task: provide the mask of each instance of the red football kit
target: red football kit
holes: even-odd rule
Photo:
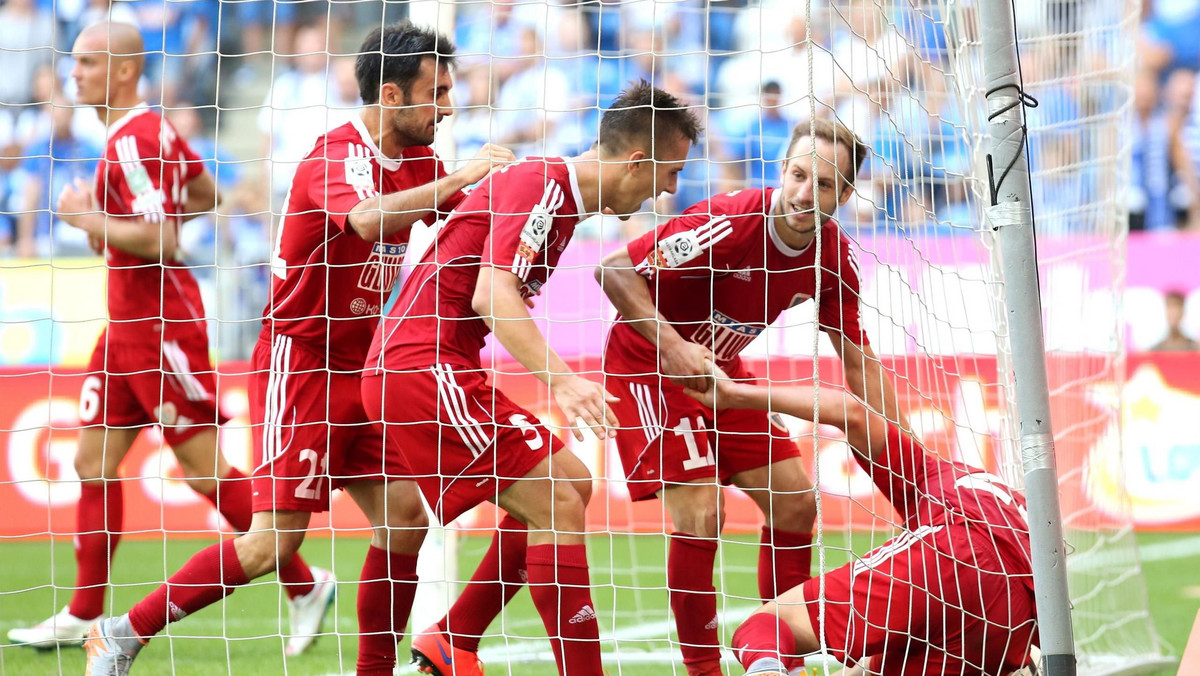
[[[349,224],[349,213],[366,198],[426,185],[447,174],[429,146],[408,146],[396,160],[383,156],[358,116],[320,137],[296,171],[278,228],[271,261],[272,289],[253,357],[254,372],[251,381],[251,411],[256,443],[263,452],[262,463],[254,472],[254,509],[328,510],[330,488],[355,481],[407,474],[400,454],[384,454],[381,429],[364,412],[360,391],[361,370],[382,309],[396,282],[411,230],[406,228],[376,243],[363,240]],[[451,210],[463,197],[458,192],[444,200],[440,209]]]
[[[479,357],[489,330],[471,304],[482,264],[511,272],[523,280],[522,294],[533,295],[547,281],[582,215],[583,208],[574,168],[559,158],[528,158],[491,175],[455,210],[422,260],[406,279],[395,305],[381,323],[371,348],[361,390],[369,415],[385,421],[388,448],[404,454],[425,497],[443,523],[448,523],[470,508],[498,494],[563,445],[533,415],[490,386]]]
[[[166,442],[173,445],[193,437],[206,427],[223,421],[218,412],[200,290],[191,272],[178,260],[147,259],[106,245],[108,323],[92,354],[81,394],[80,417],[84,426],[139,427],[159,422]],[[131,110],[110,126],[103,160],[98,164],[94,189],[100,208],[109,218],[140,217],[152,228],[179,228],[187,199],[186,183],[204,171],[202,161],[164,118],[143,103]]]
[[[799,251],[782,242],[768,215],[777,207],[779,191],[773,189],[745,190],[719,195],[690,207],[683,215],[628,243],[627,250],[636,270],[645,278],[657,310],[683,338],[709,348],[720,366],[733,378],[753,377],[738,355],[786,309],[816,297],[821,330],[841,332],[853,345],[867,345],[859,314],[859,273],[852,248],[833,220],[820,227],[820,289],[818,293],[817,239]],[[649,499],[666,485],[716,476],[725,484],[738,472],[761,467],[800,454],[781,424],[764,412],[735,410],[712,411],[690,398],[661,374],[657,350],[620,317],[609,334],[604,357],[608,389],[621,400],[612,408],[627,430],[616,438],[633,500]]]
[[[905,530],[872,552],[823,576],[825,616],[821,618],[821,578],[804,582],[810,620],[826,648],[841,661],[872,658],[872,666],[886,675],[920,674],[1008,673],[1025,665],[1036,630],[1029,536],[1024,497],[1008,488],[1000,478],[968,466],[943,460],[929,453],[892,423],[888,423],[887,449],[874,464],[855,456],[902,518]]]

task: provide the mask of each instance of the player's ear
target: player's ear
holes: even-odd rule
[[[386,108],[393,108],[402,105],[402,93],[396,83],[386,82],[381,84],[379,92],[379,103]]]
[[[844,184],[838,201],[839,206],[845,204],[850,198],[854,191],[854,184],[845,178],[841,178]]]
[[[642,148],[634,148],[628,153],[627,165],[631,173],[637,173],[644,167],[653,163],[647,163],[643,161],[651,158]]]

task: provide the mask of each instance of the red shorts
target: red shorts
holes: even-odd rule
[[[607,390],[621,401],[610,404],[621,426],[616,442],[627,479],[630,496],[634,501],[651,499],[667,485],[715,477],[726,485],[735,474],[801,455],[799,449],[791,440],[782,420],[775,415],[753,410],[724,410],[715,412],[684,394],[682,388],[665,381],[659,386],[611,376],[606,382]]]
[[[205,429],[227,421],[219,412],[215,397],[215,381],[206,337],[201,333],[187,339],[162,341],[151,344],[108,343],[106,329],[100,337],[90,359],[80,398],[80,420],[84,427],[101,426],[119,428],[137,428],[157,423],[162,427],[164,440],[172,446],[190,439]]]
[[[407,476],[409,472],[400,455],[384,453],[381,427],[368,418],[362,405],[359,373],[329,372],[325,359],[294,343],[290,336],[276,334],[271,345],[260,339],[254,347],[250,385],[251,416],[255,446],[262,451],[261,463],[252,473],[253,511],[287,510],[320,512],[329,510],[330,489],[361,481]]]
[[[869,657],[884,676],[922,674],[931,676],[1008,673],[1024,665],[1035,627],[1033,592],[1019,579],[1007,576],[985,529],[968,528],[963,522],[951,522],[925,526],[900,534],[863,557],[803,584],[810,622],[826,648],[841,661],[855,664]],[[825,585],[823,622],[819,600],[821,580]]]
[[[485,371],[440,364],[414,372],[392,372],[362,378],[362,399],[369,414],[384,421],[386,443],[390,454],[403,454],[429,505],[443,524],[449,523],[471,508],[496,496],[516,481],[526,476],[539,462],[564,448],[562,442],[545,428],[536,417],[487,384]]]

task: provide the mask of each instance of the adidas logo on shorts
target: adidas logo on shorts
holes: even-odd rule
[[[572,624],[579,624],[589,621],[593,621],[597,619],[597,615],[590,605],[584,605],[568,622]]]

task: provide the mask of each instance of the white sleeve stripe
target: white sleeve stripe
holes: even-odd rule
[[[944,525],[933,526],[925,525],[914,531],[907,531],[903,532],[877,549],[869,553],[852,564],[852,578],[883,563],[897,554],[911,547],[925,537],[936,533],[944,529]]]
[[[371,162],[373,157],[365,146],[352,142],[347,142],[347,159],[342,162],[342,176],[344,181],[354,189],[361,202],[379,194],[373,183],[365,183],[357,181],[351,182],[346,168],[350,161],[364,160]]]
[[[126,184],[133,199],[131,210],[146,217],[150,222],[160,222],[165,216],[165,210],[160,196],[161,190],[154,189],[152,181],[146,192],[141,194],[134,194],[131,179],[139,169],[149,178],[149,168],[142,162],[137,149],[136,137],[130,136],[125,136],[117,139],[114,147],[116,151],[119,165],[126,179]]]
[[[524,282],[527,281],[528,274],[532,268],[532,264],[518,253],[514,257],[513,263],[510,271]]]
[[[471,449],[474,456],[478,457],[484,453],[491,442],[481,424],[471,416],[467,410],[466,394],[454,379],[453,367],[447,364],[436,364],[432,368],[443,402],[443,406],[450,419],[451,426],[455,428],[463,442]]]

